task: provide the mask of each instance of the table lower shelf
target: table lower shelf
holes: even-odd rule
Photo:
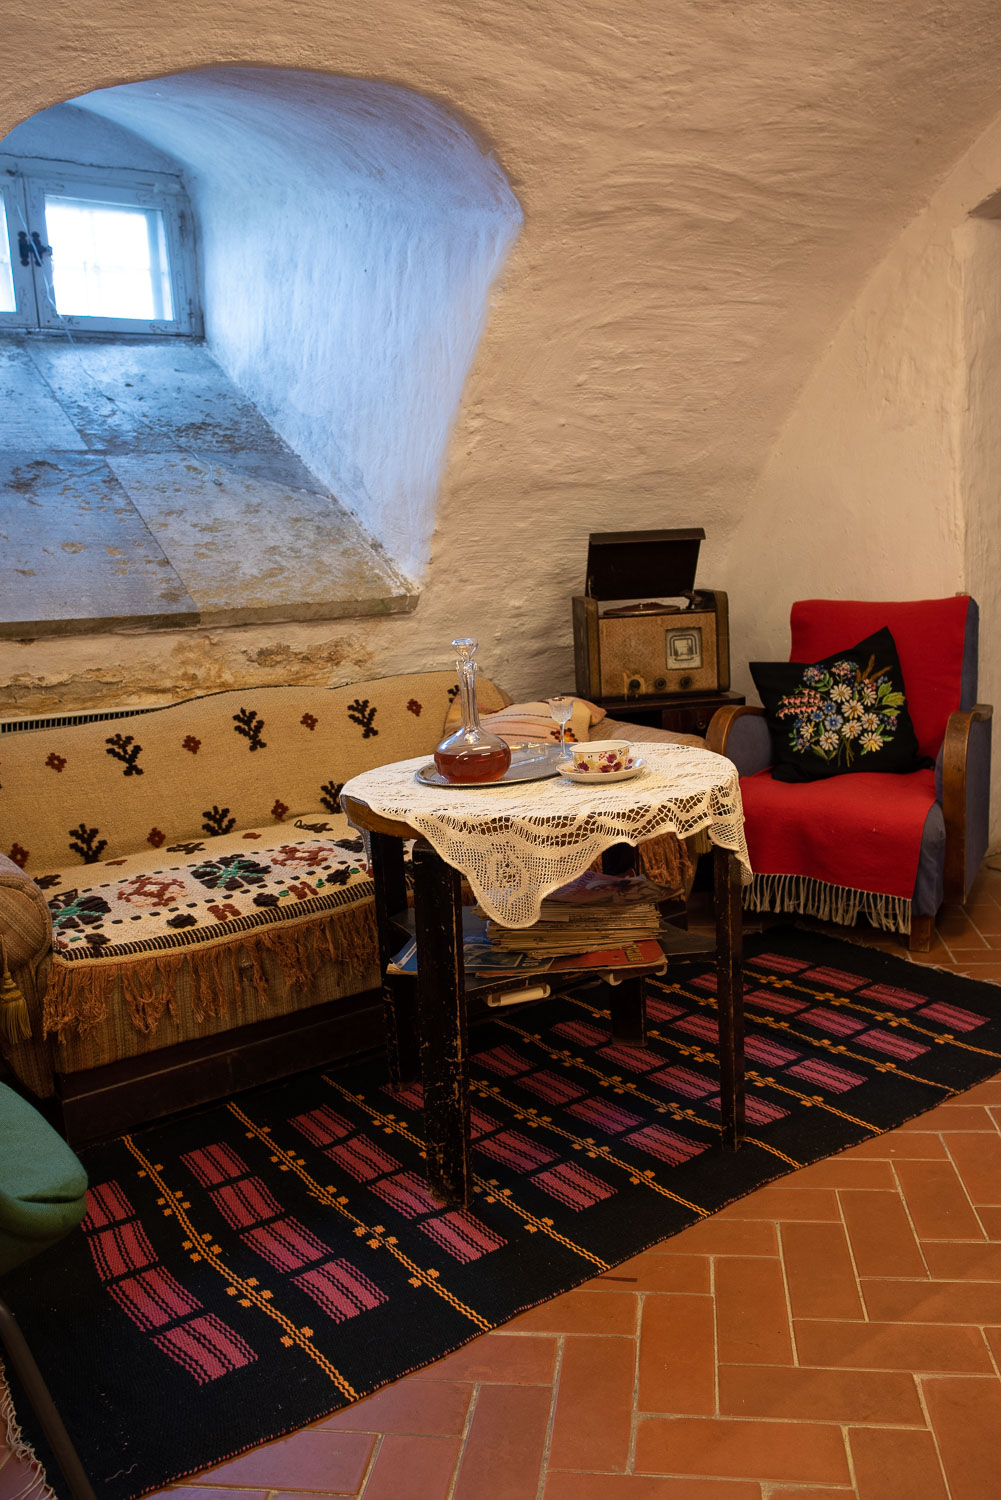
[[[422,1082],[428,1181],[432,1192],[448,1206],[467,1206],[471,1193],[467,1020],[469,1003],[491,988],[500,992],[501,981],[474,979],[467,988],[460,875],[420,838],[413,847],[414,908],[404,916],[421,959],[413,975],[390,973],[391,962],[398,951],[407,894],[399,831],[370,830],[381,962],[385,983],[387,1041],[394,1082]],[[671,943],[677,957],[713,953],[716,972],[719,1019],[719,1058],[724,1149],[735,1150],[742,1139],[744,1124],[744,1073],[741,959],[740,869],[735,856],[727,849],[714,846],[715,943],[679,928]],[[660,965],[617,968],[605,963],[573,971],[571,980],[610,971],[616,980],[610,996],[613,1037],[643,1045],[645,1022],[644,982]],[[541,973],[522,971],[504,977],[504,987],[549,980],[552,970]]]
[[[528,984],[573,982],[575,978],[592,974],[614,974],[621,978],[663,972],[668,959],[713,954],[716,940],[665,923],[654,940],[626,941],[610,948],[567,955],[553,955],[549,960],[533,959],[529,953],[520,955],[518,950],[501,950],[488,944],[486,921],[468,906],[462,908],[463,981],[467,993],[489,990],[500,992]],[[388,962],[388,976],[418,978],[416,921],[410,909],[394,917],[393,922],[410,936]],[[656,942],[657,954],[649,953],[649,941]]]

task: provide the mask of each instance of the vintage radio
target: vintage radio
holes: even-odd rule
[[[577,693],[592,700],[653,697],[675,694],[727,691],[730,682],[727,596],[724,592],[693,589],[700,544],[706,535],[700,528],[592,534],[589,538],[585,595],[572,599]]]

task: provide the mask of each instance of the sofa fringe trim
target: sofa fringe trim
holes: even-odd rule
[[[179,953],[158,953],[141,959],[63,963],[55,956],[43,1005],[43,1033],[61,1035],[69,1029],[82,1033],[106,1020],[111,996],[119,994],[134,1028],[144,1033],[154,1032],[164,1014],[176,1015],[176,983],[180,970],[189,971],[197,1021],[222,1014],[228,1005],[227,990],[237,997],[236,1010],[244,981],[266,996],[269,988],[266,960],[276,964],[291,988],[306,988],[322,964],[328,961],[344,965],[349,979],[361,981],[378,960],[374,908],[370,901],[351,906],[228,940],[222,939]]]
[[[844,925],[852,925],[861,914],[875,927],[888,931],[910,934],[912,902],[907,898],[837,886],[815,879],[799,875],[755,874],[751,883],[743,889],[743,904],[746,909],[756,912],[794,913]]]

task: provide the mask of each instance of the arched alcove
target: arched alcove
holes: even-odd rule
[[[418,582],[427,562],[437,493],[449,434],[487,313],[490,290],[520,225],[521,211],[501,168],[454,115],[411,90],[375,82],[279,69],[213,67],[97,91],[72,101],[76,109],[125,128],[180,166],[193,207],[198,238],[206,344],[217,361],[310,469],[359,520],[403,573]]]

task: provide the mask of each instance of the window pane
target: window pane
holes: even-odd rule
[[[159,211],[46,195],[46,232],[52,248],[51,268],[56,309],[61,315],[168,320],[173,318],[163,219]]]
[[[5,201],[0,195],[0,312],[13,312],[17,309],[13,281]]]

